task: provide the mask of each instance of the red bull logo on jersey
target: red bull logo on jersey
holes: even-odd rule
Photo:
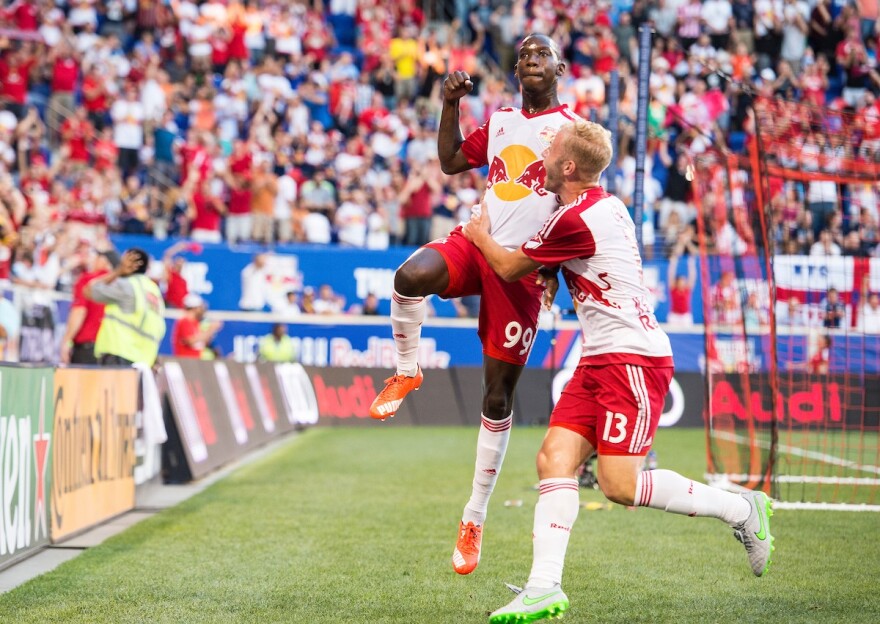
[[[608,299],[604,294],[613,287],[606,278],[608,274],[604,272],[597,275],[598,283],[592,281],[582,274],[576,275],[569,273],[566,277],[566,281],[574,286],[571,296],[579,303],[584,303],[591,299],[597,303],[611,308],[622,309],[619,304]]]
[[[533,151],[527,147],[520,145],[512,145],[504,148],[498,155],[493,157],[487,177],[487,191],[493,188],[497,197],[504,201],[517,201],[523,199],[533,192],[541,196],[545,196],[549,194],[544,188],[546,173],[542,158],[535,155]]]

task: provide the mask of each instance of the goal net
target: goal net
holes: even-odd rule
[[[880,260],[867,254],[877,245],[877,204],[880,191],[880,142],[866,131],[863,119],[834,110],[774,99],[756,99],[754,132],[741,155],[722,149],[709,150],[693,158],[693,188],[697,206],[705,328],[706,421],[708,480],[723,487],[761,489],[785,506],[880,511]]]

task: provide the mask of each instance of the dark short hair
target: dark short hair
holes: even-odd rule
[[[119,265],[121,258],[119,254],[116,250],[112,249],[106,249],[108,250],[99,251],[97,255],[103,256],[110,264],[112,268],[116,268]]]
[[[144,274],[147,272],[150,260],[149,254],[144,250],[140,248],[129,248],[126,253],[130,253],[134,254],[138,257],[140,261],[140,265],[134,272],[134,274]]]

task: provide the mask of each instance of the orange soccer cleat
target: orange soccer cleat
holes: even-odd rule
[[[369,414],[372,419],[384,420],[395,415],[405,397],[412,391],[420,389],[424,376],[419,366],[415,376],[395,375],[385,380],[386,386],[374,400],[370,407]]]
[[[476,525],[472,522],[465,523],[461,521],[460,525],[458,541],[454,550],[452,558],[453,567],[458,574],[465,575],[470,574],[477,566],[480,559],[482,535],[482,525]]]

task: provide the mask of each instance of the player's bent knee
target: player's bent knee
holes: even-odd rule
[[[575,459],[564,453],[552,450],[547,450],[542,448],[538,453],[536,457],[536,467],[539,479],[556,478],[563,478],[574,477],[578,466],[576,465]]]
[[[511,412],[511,400],[502,392],[494,392],[490,391],[485,395],[483,403],[483,415],[490,420],[502,420],[508,417]]]
[[[629,506],[633,504],[635,491],[635,483],[631,483],[628,479],[618,479],[604,480],[600,478],[599,484],[604,495],[611,501],[618,504]]]
[[[403,296],[412,297],[424,296],[441,293],[448,284],[445,264],[422,261],[413,258],[406,262],[397,269],[394,279],[394,287],[396,292]]]
[[[395,274],[394,281],[394,290],[401,295],[409,297],[419,296],[419,273],[421,272],[413,268],[407,263],[398,268]]]

